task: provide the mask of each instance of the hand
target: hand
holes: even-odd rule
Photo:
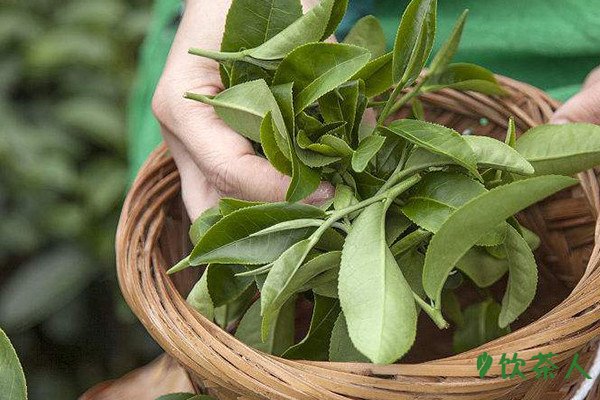
[[[283,201],[291,178],[275,170],[266,159],[256,155],[250,142],[224,124],[210,106],[184,99],[185,91],[213,95],[223,90],[217,62],[187,54],[189,47],[200,47],[213,50],[219,50],[227,12],[232,0],[186,2],[186,8],[163,72],[153,98],[153,111],[161,126],[161,132],[180,172],[182,185],[182,196],[191,220],[197,218],[201,212],[217,203],[220,197],[232,197],[257,201]],[[322,203],[333,195],[333,187],[327,183],[323,183],[305,202]]]
[[[581,91],[570,99],[555,112],[550,121],[552,123],[559,124],[573,122],[587,122],[596,124],[600,124],[600,67],[596,67],[587,77],[582,87]]]

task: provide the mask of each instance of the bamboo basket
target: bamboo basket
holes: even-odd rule
[[[164,272],[191,249],[187,233],[189,225],[181,200],[179,174],[164,145],[152,153],[137,177],[124,204],[117,235],[117,260],[119,281],[126,301],[156,341],[187,370],[199,393],[208,393],[220,399],[362,399],[527,400],[536,399],[553,400],[570,399],[583,379],[575,372],[569,381],[563,380],[574,354],[578,351],[580,365],[589,370],[600,334],[600,233],[597,222],[600,209],[600,192],[596,172],[588,171],[579,175],[580,185],[561,192],[527,209],[519,215],[520,221],[541,236],[542,244],[536,255],[540,269],[538,291],[534,305],[512,326],[513,332],[473,350],[456,355],[449,353],[450,331],[440,331],[424,318],[419,323],[418,339],[413,349],[399,364],[389,365],[292,361],[261,353],[245,345],[188,306],[184,298],[199,275],[199,269],[192,268],[169,277]],[[498,99],[475,93],[446,90],[421,96],[427,118],[462,131],[469,129],[475,134],[504,138],[508,116],[514,116],[518,133],[547,120],[559,104],[541,91],[523,83],[499,76],[499,80],[510,94]],[[522,369],[527,379],[503,379],[498,361],[503,353],[514,354],[526,360],[539,353],[556,353],[552,360],[559,368],[554,379],[536,379],[532,368],[536,362],[530,360]],[[485,351],[494,358],[494,364],[484,379],[479,378],[475,360]],[[598,386],[586,398],[600,399]]]

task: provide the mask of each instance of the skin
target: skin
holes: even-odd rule
[[[153,99],[153,111],[161,126],[161,131],[181,174],[183,199],[191,219],[198,217],[202,211],[216,204],[220,197],[232,197],[256,201],[284,201],[290,178],[275,170],[267,160],[255,154],[250,142],[232,130],[221,121],[211,106],[181,98],[186,91],[213,95],[223,90],[217,62],[187,54],[190,46],[219,51],[227,13],[231,0],[214,1],[187,1],[185,11]],[[324,183],[305,201],[314,204],[322,203],[333,195],[334,189],[329,183]],[[303,5],[305,10],[314,5],[317,0],[304,0]]]

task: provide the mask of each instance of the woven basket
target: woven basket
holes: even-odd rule
[[[418,341],[401,364],[385,365],[292,361],[265,354],[248,347],[189,307],[184,297],[198,277],[199,269],[192,268],[169,277],[164,272],[190,250],[187,232],[189,225],[181,202],[179,175],[165,147],[161,146],[153,152],[140,172],[124,204],[117,236],[118,275],[123,294],[134,312],[157,342],[186,368],[198,390],[222,399],[416,399],[473,400],[496,399],[510,400],[533,399],[555,400],[571,398],[582,380],[576,371],[568,382],[563,379],[575,353],[580,352],[579,364],[589,368],[600,332],[600,260],[599,233],[595,229],[600,207],[600,193],[596,174],[591,170],[579,175],[581,185],[564,191],[531,207],[519,215],[520,221],[541,236],[542,246],[536,253],[540,270],[537,300],[513,327],[513,332],[473,350],[452,356],[449,350],[451,331],[440,331],[424,318],[419,324]],[[475,134],[504,138],[508,116],[514,116],[519,133],[548,119],[558,104],[533,87],[502,77],[497,78],[511,95],[501,98],[448,90],[422,96],[427,118],[462,131],[469,129]],[[503,352],[511,355],[515,352],[525,361],[540,353],[556,353],[552,360],[559,368],[554,379],[536,379],[532,369],[536,362],[530,360],[522,369],[527,379],[502,379],[498,362]],[[484,350],[494,357],[494,364],[484,379],[479,378],[475,360]],[[600,393],[596,387],[588,399],[600,399]]]

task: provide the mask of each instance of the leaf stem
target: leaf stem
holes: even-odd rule
[[[211,59],[218,61],[235,61],[240,60],[247,55],[242,51],[238,52],[223,52],[211,50],[196,48],[190,48],[188,51],[189,54],[195,55]]]
[[[391,113],[391,109],[394,103],[398,97],[401,93],[404,87],[404,84],[398,83],[392,92],[379,116],[377,121],[378,125],[383,124],[387,118]]]
[[[418,304],[429,316],[436,325],[441,329],[445,329],[449,327],[448,322],[444,318],[440,310],[433,307],[427,303],[419,296],[413,292],[413,296]]]
[[[389,114],[393,114],[399,110],[411,100],[416,96],[420,94],[422,88],[429,79],[431,75],[427,74],[414,86],[412,90],[405,94],[394,104],[390,107]]]

